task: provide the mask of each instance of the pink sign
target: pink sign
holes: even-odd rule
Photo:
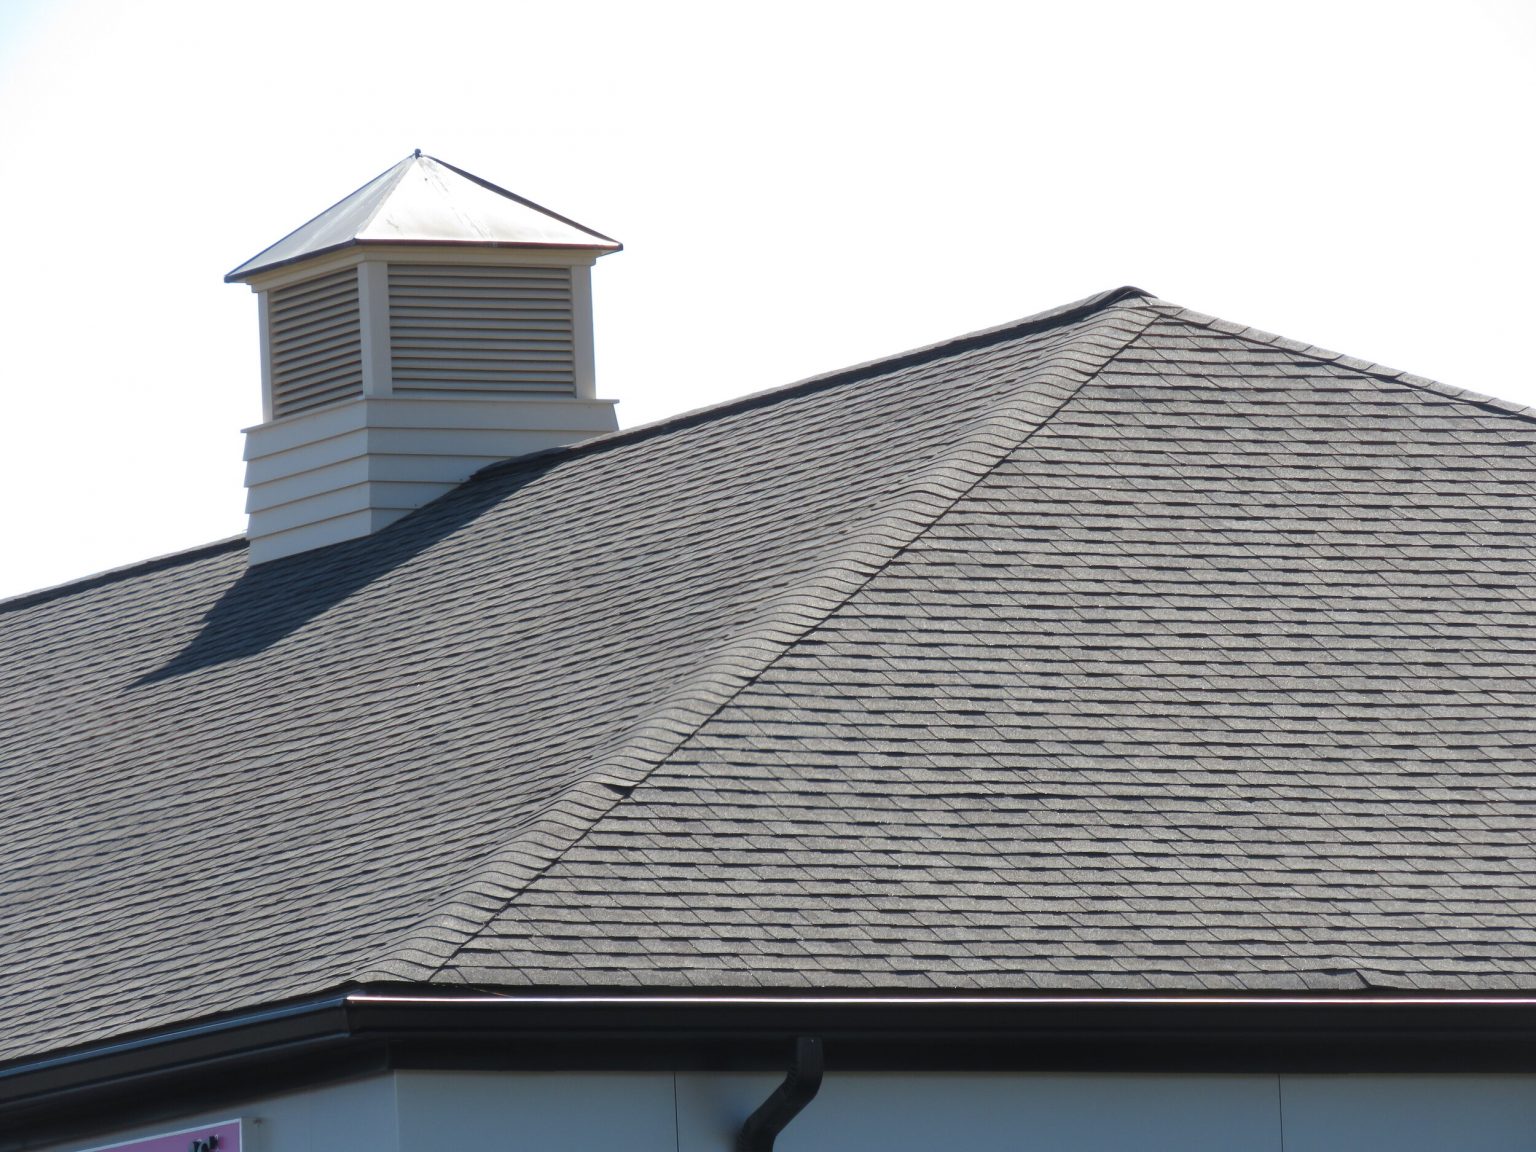
[[[200,1127],[185,1129],[177,1132],[99,1147],[89,1152],[241,1152],[241,1139],[242,1123],[239,1119]]]

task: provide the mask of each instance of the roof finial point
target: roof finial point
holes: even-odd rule
[[[422,154],[421,150],[417,147],[414,151],[413,158],[420,158]]]

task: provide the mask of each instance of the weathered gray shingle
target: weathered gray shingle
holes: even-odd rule
[[[1534,860],[1536,422],[1518,410],[1123,293],[1068,311],[580,448],[498,468],[375,537],[247,570],[240,548],[215,549],[0,607],[0,973],[0,1057],[14,1057],[362,980],[557,986],[1113,989],[1530,989],[1536,981]]]

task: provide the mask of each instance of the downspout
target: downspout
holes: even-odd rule
[[[790,1122],[817,1094],[821,1085],[824,1068],[821,1038],[801,1036],[797,1039],[793,1063],[784,1080],[744,1123],[735,1143],[736,1152],[772,1152],[776,1138]]]

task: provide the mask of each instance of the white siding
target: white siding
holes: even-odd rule
[[[250,428],[246,433],[248,537],[251,563],[259,563],[312,548],[370,534],[451,490],[487,464],[585,440],[616,429],[613,402],[549,396],[480,399],[412,398],[396,396],[378,399],[360,397]]]

